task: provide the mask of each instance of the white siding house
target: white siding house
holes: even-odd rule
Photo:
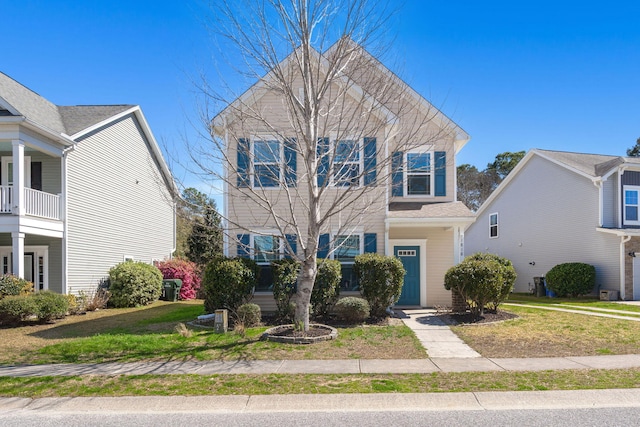
[[[638,217],[637,197],[640,192],[640,163],[637,159],[612,156],[551,151],[535,149],[531,150],[478,210],[476,222],[466,229],[465,255],[481,252],[494,253],[512,260],[518,276],[515,286],[515,292],[527,292],[533,289],[535,276],[543,276],[555,265],[568,262],[583,262],[596,266],[596,290],[617,290],[621,299],[640,299],[640,288],[637,284],[638,272],[634,277],[635,252],[640,252],[640,222],[633,219]]]
[[[0,274],[13,273],[34,282],[36,289],[48,289],[62,293],[94,290],[111,267],[127,258],[148,262],[170,257],[175,247],[174,203],[175,185],[157,144],[139,107],[131,105],[62,107],[55,105],[4,74],[0,73],[0,177]]]

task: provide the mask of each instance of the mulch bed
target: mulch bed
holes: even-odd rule
[[[318,327],[314,325],[310,325],[307,332],[290,328],[282,329],[278,331],[270,334],[274,336],[285,337],[318,337],[322,336],[329,335],[331,331],[325,328]]]
[[[499,311],[485,311],[484,315],[481,316],[475,315],[469,312],[465,313],[456,313],[444,314],[439,316],[442,320],[449,324],[455,325],[484,324],[498,322],[517,318],[520,316],[501,310]]]

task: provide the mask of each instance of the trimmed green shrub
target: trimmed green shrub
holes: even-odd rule
[[[339,297],[340,289],[340,282],[342,277],[341,272],[341,265],[339,261],[327,259],[318,261],[318,267],[316,277],[313,288],[310,301],[314,309],[316,316],[326,318]]]
[[[557,296],[562,297],[569,295],[573,297],[591,293],[595,285],[596,271],[594,266],[583,263],[565,263],[554,266],[545,276],[547,286],[551,291],[555,292]]]
[[[447,290],[457,291],[468,302],[472,313],[478,315],[483,315],[485,307],[491,303],[496,310],[501,302],[508,297],[516,278],[516,273],[510,261],[492,254],[475,254],[468,257],[461,263],[449,269],[445,275],[445,286]]]
[[[261,321],[261,309],[259,305],[252,303],[246,303],[238,307],[237,314],[237,319],[247,327],[254,327],[260,325]]]
[[[24,295],[33,292],[33,283],[26,280],[10,274],[0,276],[0,299],[1,299],[7,296]]]
[[[30,296],[35,301],[36,308],[36,312],[35,314],[39,321],[44,322],[50,322],[56,319],[64,318],[69,308],[69,301],[65,295],[60,294],[50,291],[40,291]]]
[[[159,269],[152,265],[143,262],[125,261],[111,268],[109,272],[109,280],[110,284],[109,291],[111,294],[108,304],[116,308],[143,306],[158,300],[162,292],[162,274]]]
[[[202,280],[201,287],[203,292],[204,300],[204,305],[206,313],[213,313],[217,309],[227,309],[233,312],[237,312],[237,308],[242,304],[250,299],[254,288],[256,284],[256,278],[255,273],[242,258],[216,258],[206,266]]]
[[[295,304],[292,300],[297,290],[297,280],[300,269],[300,265],[297,261],[290,259],[282,259],[284,260],[273,261],[271,265],[273,276],[273,295],[276,303],[277,311],[277,316],[282,320],[292,320],[295,310]]]
[[[337,301],[335,305],[334,310],[338,318],[339,319],[349,323],[361,323],[370,317],[370,308],[369,304],[365,299],[356,297],[344,297]]]
[[[31,295],[11,295],[0,300],[0,324],[5,325],[16,325],[30,317],[36,314],[37,310],[36,304]]]
[[[404,280],[404,276],[406,272],[400,260],[396,257],[388,256],[372,253],[366,253],[355,257],[354,271],[358,277],[362,295],[366,299],[370,306],[372,317],[382,317],[386,316],[386,309],[390,306],[397,302],[400,297]]]

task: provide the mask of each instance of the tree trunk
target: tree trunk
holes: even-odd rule
[[[315,280],[317,270],[316,257],[314,256],[308,258],[303,262],[299,276],[296,298],[296,306],[294,320],[295,328],[300,330],[309,331],[309,312],[310,300]]]

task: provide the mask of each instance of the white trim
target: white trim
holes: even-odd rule
[[[489,214],[489,238],[491,239],[495,239],[499,238],[499,215],[498,211],[493,213]],[[492,237],[492,228],[495,227],[496,229],[496,235]],[[492,224],[491,220],[494,215],[495,215],[496,221],[495,225],[493,224]]]
[[[8,164],[11,163],[13,164],[13,156],[2,156],[1,161],[2,175],[0,181],[0,185],[9,185],[8,178]],[[31,156],[24,156],[24,165],[23,169],[24,179],[24,186],[27,188],[31,188]],[[12,183],[11,185],[15,185],[12,176]]]
[[[421,255],[420,260],[420,307],[426,307],[428,299],[427,278],[427,239],[390,239],[389,242],[390,251],[389,255],[393,255],[395,251],[395,246],[419,246]]]
[[[135,258],[131,256],[125,255],[123,255],[123,262],[131,261],[135,262]]]
[[[402,169],[403,173],[403,190],[404,198],[431,198],[435,197],[434,193],[435,183],[435,160],[434,151],[425,149],[416,148],[411,150],[405,151],[403,154],[403,165]],[[429,176],[429,194],[416,194],[410,195],[408,191],[408,162],[407,158],[409,154],[429,154],[429,173],[413,174],[411,175],[425,176]]]
[[[24,253],[34,253],[33,267],[35,271],[31,274],[38,275],[37,266],[39,257],[43,257],[43,290],[49,290],[49,246],[42,245],[24,246]],[[2,268],[2,258],[5,256],[9,256],[8,269],[9,274],[13,272],[13,267],[11,261],[13,250],[12,246],[0,246],[0,268]],[[37,277],[34,277],[34,291],[38,291],[37,284]],[[64,283],[62,291],[64,291]],[[4,273],[2,270],[0,273]],[[65,294],[66,292],[61,292]]]
[[[282,184],[285,177],[285,168],[284,141],[275,136],[267,134],[258,134],[250,138],[249,157],[249,180],[250,188],[264,190],[276,190],[282,188]],[[255,141],[262,142],[269,142],[274,141],[278,143],[278,154],[279,158],[277,163],[279,171],[277,182],[277,185],[271,186],[265,186],[258,184],[256,186],[256,177],[257,175],[255,171],[256,162],[255,149]],[[264,163],[261,162],[260,165],[267,165],[276,164],[276,162]]]
[[[336,169],[338,162],[336,161],[337,157],[336,146],[338,142],[345,141],[353,141],[357,144],[358,160],[357,162],[353,161],[342,162],[342,164],[358,164],[358,186],[352,188],[359,188],[364,186],[364,137],[352,137],[348,136],[338,139],[337,135],[334,134],[329,136],[329,153],[331,153],[330,158],[329,182],[329,186],[337,189],[346,188],[351,188],[351,185],[338,185],[335,179]]]
[[[634,185],[624,185],[622,193],[622,204],[623,226],[632,225],[640,225],[640,186]],[[628,220],[626,217],[627,204],[626,201],[626,191],[636,192],[637,203],[634,205],[628,205],[636,207],[636,212],[637,220]]]

